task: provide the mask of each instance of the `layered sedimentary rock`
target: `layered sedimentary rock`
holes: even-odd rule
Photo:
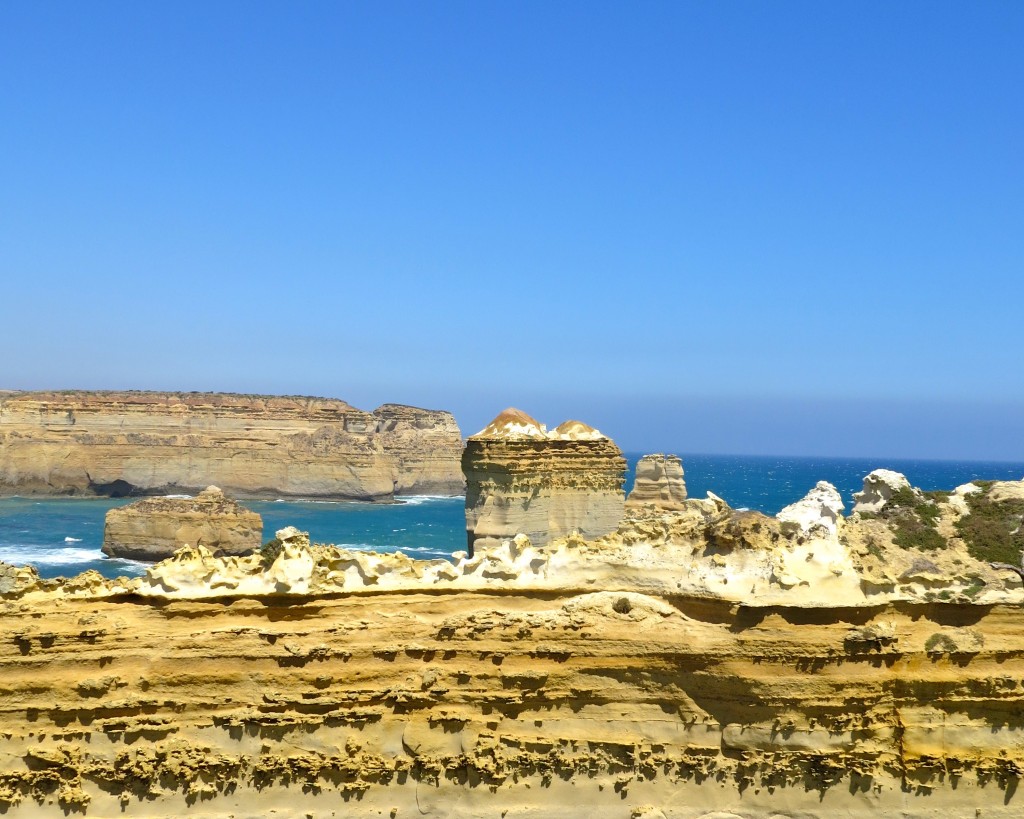
[[[335,399],[195,393],[102,392],[51,392],[0,394],[0,492],[24,494],[89,494],[112,495],[190,493],[214,483],[233,495],[253,497],[294,497],[387,500],[398,494],[460,494],[464,485],[459,466],[462,437],[450,413],[389,404],[368,413]]]
[[[259,548],[262,542],[262,520],[259,514],[226,497],[218,487],[210,486],[193,498],[183,497],[161,497],[144,499],[125,506],[109,510],[106,515],[102,550],[107,556],[146,561],[158,561],[169,557],[185,546],[203,546],[215,555],[242,555]]]
[[[687,496],[681,459],[674,455],[652,454],[645,455],[638,461],[635,474],[634,487],[626,500],[626,508],[649,507],[662,511],[673,511],[682,509]]]
[[[483,430],[467,440],[461,463],[467,480],[466,499],[467,536],[470,553],[477,547],[492,545],[521,533],[538,543],[576,531],[585,537],[597,537],[616,529],[624,510],[625,459],[617,446],[598,431],[578,421],[567,421],[551,431],[523,412],[511,408],[503,412]]]
[[[687,500],[678,511],[637,510],[614,532],[593,542],[574,536],[534,545],[524,535],[447,563],[312,545],[296,530],[280,531],[281,550],[271,563],[263,556],[216,558],[202,547],[186,549],[135,580],[105,581],[93,572],[70,580],[42,581],[32,571],[0,565],[0,734],[0,797],[9,815],[256,816],[613,817],[622,818],[1019,816],[1024,772],[1024,591],[1018,578],[988,565],[999,550],[1020,550],[1024,483],[1001,482],[941,493],[899,494],[873,512],[841,516],[829,487],[820,485],[783,519],[730,509],[718,499]],[[900,544],[918,525],[937,532],[942,546]]]

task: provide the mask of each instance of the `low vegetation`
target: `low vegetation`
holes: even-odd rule
[[[965,542],[970,554],[977,559],[986,562],[1000,562],[1021,566],[1021,557],[1024,552],[1024,499],[1007,499],[993,502],[989,490],[991,482],[977,481],[984,491],[973,493],[966,496],[969,512],[958,520],[955,528]]]
[[[263,544],[259,551],[262,565],[266,569],[272,565],[280,554],[283,548],[283,542],[276,537]]]
[[[947,634],[938,633],[934,633],[925,641],[925,649],[927,653],[932,654],[953,653],[957,648],[956,644]]]
[[[945,547],[946,541],[935,528],[939,515],[939,508],[936,501],[948,496],[948,493],[932,492],[920,494],[908,487],[904,487],[893,494],[879,514],[893,526],[895,543],[902,548],[926,551],[935,551]]]

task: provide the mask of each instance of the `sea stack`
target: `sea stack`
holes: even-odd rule
[[[203,546],[215,555],[239,555],[248,553],[260,547],[263,525],[260,515],[243,507],[223,494],[218,487],[210,486],[193,498],[148,498],[107,512],[102,550],[107,556],[144,561],[161,561],[187,545],[195,547]]]
[[[684,508],[687,495],[681,458],[675,455],[651,454],[642,457],[637,464],[634,487],[626,501],[626,509],[648,509],[660,512],[669,511],[677,511]]]
[[[624,513],[625,459],[616,444],[597,430],[579,421],[567,421],[551,431],[521,410],[510,408],[498,415],[488,426],[467,440],[461,461],[466,480],[467,543],[471,555],[475,549],[499,544],[503,540],[525,533],[535,545],[576,531],[587,538],[597,538],[616,529]]]
[[[369,413],[338,399],[210,393],[102,392],[68,391],[0,394],[0,494],[87,495],[125,496],[193,494],[214,483],[236,497],[322,498],[387,502],[402,494],[461,495],[464,485],[458,462],[462,447],[461,433],[451,413],[388,403]]]

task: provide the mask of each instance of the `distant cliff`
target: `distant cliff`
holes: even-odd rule
[[[0,494],[52,494],[134,495],[197,491],[212,483],[242,497],[300,497],[386,501],[400,494],[459,494],[465,486],[460,468],[461,434],[451,413],[390,404],[369,413],[336,399],[195,393],[125,392],[0,392]]]

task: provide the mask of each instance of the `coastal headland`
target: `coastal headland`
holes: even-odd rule
[[[465,487],[459,464],[462,443],[459,429],[451,413],[388,403],[368,413],[337,399],[204,393],[50,391],[0,393],[0,494],[116,496],[198,492],[212,483],[234,496],[389,501],[402,494],[460,494]]]

